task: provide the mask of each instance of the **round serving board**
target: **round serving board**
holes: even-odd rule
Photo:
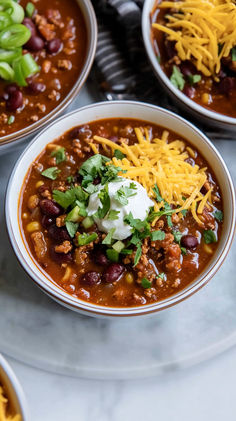
[[[236,277],[235,272],[236,244],[235,242],[226,261],[218,273],[207,286],[186,301],[170,309],[150,317],[116,320],[108,320],[85,317],[66,309],[53,301],[37,288],[19,265],[11,248],[6,231],[4,217],[4,193],[8,177],[19,153],[19,152],[7,154],[0,158],[1,201],[0,234],[0,351],[25,363],[54,372],[90,378],[109,379],[119,379],[145,377],[188,366],[207,359],[227,349],[236,343]],[[225,159],[234,176],[236,176],[234,161],[236,156],[236,142],[229,140],[214,142]],[[93,99],[85,88],[74,106],[84,105]]]

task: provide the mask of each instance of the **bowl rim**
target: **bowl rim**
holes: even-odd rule
[[[194,110],[197,114],[201,114],[206,119],[213,120],[218,123],[223,123],[232,126],[232,131],[236,124],[236,118],[225,115],[215,111],[212,111],[198,104],[173,85],[169,78],[162,69],[156,58],[153,47],[151,42],[150,33],[151,28],[150,19],[150,13],[156,1],[157,0],[145,0],[142,12],[142,19],[141,23],[142,29],[142,35],[146,53],[153,68],[154,72],[164,87],[169,91],[168,93],[173,95],[182,103],[188,108]]]
[[[27,421],[30,419],[29,416],[29,410],[25,395],[25,394],[21,385],[13,370],[7,361],[0,352],[0,371],[2,370],[7,378],[14,392],[21,412],[20,414],[22,418],[22,421]]]
[[[0,148],[10,144],[19,144],[22,139],[26,136],[29,136],[33,134],[38,130],[44,127],[57,117],[69,106],[81,89],[85,82],[88,76],[92,66],[96,52],[98,32],[97,21],[94,9],[91,0],[73,0],[77,2],[84,19],[87,31],[88,43],[85,60],[80,73],[75,83],[64,99],[53,109],[51,111],[36,122],[16,132],[1,137],[0,142]],[[88,18],[88,23],[85,22]]]
[[[151,104],[135,101],[119,100],[109,103],[105,101],[88,105],[73,111],[65,116],[61,116],[60,118],[53,122],[36,136],[30,143],[18,159],[12,171],[7,187],[5,201],[5,217],[9,239],[18,260],[22,267],[35,283],[48,295],[65,306],[76,311],[96,316],[108,316],[113,318],[118,317],[136,316],[154,313],[171,307],[182,301],[195,293],[209,281],[214,275],[222,264],[226,257],[232,244],[236,227],[235,191],[232,179],[228,169],[222,157],[210,140],[199,129],[182,117],[166,109]],[[114,107],[118,104],[143,107],[166,114],[170,117],[179,120],[180,124],[186,125],[199,137],[203,140],[213,153],[224,171],[228,183],[232,214],[229,224],[232,228],[229,233],[225,241],[225,246],[206,271],[204,276],[200,274],[197,280],[194,281],[183,290],[162,301],[143,306],[129,307],[111,307],[101,306],[81,300],[72,296],[53,283],[49,276],[48,279],[37,265],[29,251],[21,234],[21,246],[23,246],[31,259],[32,265],[28,264],[21,253],[21,249],[15,237],[14,232],[9,214],[12,182],[24,156],[39,138],[50,128],[54,125],[60,122],[65,118],[69,118],[73,115],[91,109],[96,109],[105,104]],[[35,266],[41,272],[39,277],[35,271]],[[19,225],[18,218],[19,214],[18,209],[15,216]],[[23,180],[29,168],[28,167],[24,174]],[[97,115],[95,121],[100,119]],[[53,285],[56,290],[54,292]]]

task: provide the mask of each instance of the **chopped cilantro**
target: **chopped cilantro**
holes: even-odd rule
[[[118,215],[120,212],[121,211],[112,210],[111,209],[108,213],[107,219],[112,220],[116,220],[118,219]]]
[[[190,85],[194,85],[194,84],[199,82],[200,80],[201,82],[201,75],[197,74],[195,74],[193,75],[191,74],[187,76],[188,80],[190,84]]]
[[[66,221],[66,228],[71,238],[72,238],[76,235],[75,234],[77,231],[79,224],[77,223],[75,223],[71,221]]]
[[[57,177],[61,171],[56,167],[52,167],[48,168],[41,173],[43,176],[52,180],[56,180],[57,178]]]
[[[180,244],[181,236],[182,238],[182,233],[179,231],[177,231],[173,230],[172,233],[174,237],[174,241],[179,244]]]
[[[86,188],[85,186],[84,189],[88,194],[92,194],[98,191],[98,187],[92,183],[89,183]]]
[[[215,218],[217,221],[222,222],[223,220],[223,212],[219,210],[216,210],[213,214]]]
[[[112,242],[113,237],[114,233],[116,230],[116,228],[111,228],[113,229],[110,229],[107,235],[102,242],[102,244],[110,245]]]
[[[236,61],[236,47],[234,47],[231,49],[231,53],[232,61]]]
[[[152,241],[157,241],[157,240],[161,241],[165,239],[165,232],[158,230],[154,231],[152,231],[150,235]]]
[[[167,215],[167,223],[169,227],[172,227],[173,225],[172,220],[170,215]]]
[[[69,183],[70,184],[74,182],[74,177],[72,176],[68,176],[66,180],[68,184]]]
[[[63,192],[62,192],[58,190],[53,190],[53,199],[61,206],[65,209],[66,209],[76,201],[77,202],[78,201],[77,205],[81,207],[79,208],[85,207],[86,202],[87,204],[88,194],[79,186],[78,186]]]
[[[159,189],[156,183],[153,189],[154,193],[155,193],[157,202],[162,202],[164,199],[161,197]]]
[[[127,186],[123,186],[123,184],[119,190],[118,189],[114,196],[115,200],[124,206],[128,204],[128,198],[136,195],[137,193],[138,192],[133,191],[137,189],[137,185],[136,187],[135,183],[130,183],[129,187]]]
[[[161,278],[163,281],[165,277],[165,273],[163,271],[161,274],[160,272],[157,276],[157,278]]]
[[[185,217],[188,211],[187,209],[183,209],[181,212],[184,217]]]
[[[142,253],[142,246],[141,242],[137,244],[137,248],[134,260],[134,265],[135,267],[138,263],[141,257]]]
[[[214,243],[217,242],[216,233],[215,235],[214,231],[210,230],[205,230],[203,233],[203,237],[206,244]]]
[[[114,157],[118,158],[117,159],[121,160],[127,156],[120,151],[121,150],[116,149],[114,152]]]
[[[177,66],[174,65],[173,68],[172,74],[170,78],[170,80],[174,86],[182,91],[184,87],[185,83],[185,81],[183,75]]]
[[[139,231],[144,230],[148,228],[150,231],[150,226],[146,220],[143,221],[137,218],[137,219],[134,218],[131,212],[129,212],[129,214],[124,217],[124,222],[129,225],[133,228],[134,228]]]
[[[146,278],[143,278],[141,281],[141,283],[142,287],[146,289],[151,288],[152,284],[153,283]]]
[[[118,167],[114,166],[109,158],[100,154],[96,154],[86,160],[81,166],[79,170],[79,174],[83,177],[82,183],[82,187],[86,187],[97,177],[101,177],[101,184],[103,185],[108,182],[118,180],[118,173],[127,172]],[[109,165],[105,165],[108,163],[109,161]]]
[[[124,249],[121,250],[121,254],[129,255],[133,253],[133,250],[124,248]]]
[[[110,208],[110,199],[108,191],[108,184],[106,184],[102,190],[98,193],[98,196],[102,205],[102,207],[99,207],[95,215],[99,218],[102,219],[105,217],[108,212]]]
[[[96,240],[98,236],[97,233],[93,232],[95,233],[84,233],[79,235],[78,238],[78,245],[81,246],[89,244],[89,243],[94,241]]]
[[[182,254],[185,255],[187,254],[187,249],[184,247],[180,247],[181,251]]]
[[[60,148],[54,150],[51,154],[51,156],[56,158],[56,164],[60,164],[62,162],[66,160],[65,148],[64,147],[60,147]]]

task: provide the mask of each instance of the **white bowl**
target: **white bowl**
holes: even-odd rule
[[[22,421],[29,421],[29,414],[28,407],[23,390],[20,384],[13,371],[3,356],[0,353],[0,383],[4,388],[6,392],[7,397],[11,403],[11,405],[17,414],[20,414]]]
[[[9,181],[6,197],[6,219],[9,237],[17,257],[21,264],[37,285],[53,298],[62,304],[72,309],[88,315],[113,316],[121,317],[147,314],[164,309],[181,301],[195,292],[211,278],[221,265],[229,250],[232,241],[235,224],[235,195],[231,177],[223,160],[217,150],[202,132],[181,117],[161,108],[143,103],[128,101],[114,101],[112,102],[105,102],[87,106],[62,117],[42,131],[30,144],[20,157],[16,164]],[[105,307],[83,301],[72,296],[65,292],[44,273],[29,251],[19,225],[18,216],[19,199],[22,185],[29,167],[45,147],[49,143],[73,127],[96,120],[115,117],[140,119],[162,126],[175,132],[188,140],[199,149],[207,161],[211,163],[217,176],[223,196],[224,212],[225,217],[223,232],[216,252],[206,268],[196,279],[193,283],[183,290],[169,298],[160,302],[140,307],[122,308]]]
[[[236,131],[236,118],[230,117],[210,110],[198,104],[185,95],[184,93],[174,86],[168,77],[162,69],[160,64],[158,63],[153,47],[151,39],[151,23],[150,14],[152,10],[156,3],[156,0],[145,0],[142,15],[142,32],[144,44],[147,54],[153,68],[154,72],[157,77],[159,81],[165,89],[176,102],[189,113],[195,117],[202,122],[212,126],[216,126],[220,128],[224,128],[231,131]]]
[[[0,153],[8,152],[10,148],[14,148],[21,143],[32,139],[32,134],[49,123],[63,112],[75,98],[80,91],[87,78],[93,63],[95,55],[97,43],[97,25],[96,16],[92,4],[90,0],[76,0],[83,15],[85,22],[87,34],[87,51],[83,67],[75,83],[67,95],[53,110],[36,122],[28,126],[23,129],[5,136],[2,136],[0,140]]]

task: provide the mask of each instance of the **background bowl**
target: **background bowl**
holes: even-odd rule
[[[16,164],[9,181],[6,197],[6,219],[9,237],[17,257],[24,268],[38,286],[58,302],[72,309],[88,315],[97,316],[111,316],[116,317],[133,316],[152,313],[169,307],[181,301],[191,295],[208,282],[221,265],[229,250],[233,237],[235,225],[235,193],[230,175],[222,158],[215,148],[202,132],[185,120],[177,115],[161,108],[143,103],[128,101],[114,101],[110,103],[104,102],[87,106],[62,117],[45,129],[34,139],[23,153]],[[68,294],[52,281],[42,270],[28,250],[19,225],[18,216],[19,197],[24,179],[29,167],[46,145],[73,127],[96,120],[115,117],[139,119],[162,126],[175,132],[186,139],[200,150],[205,159],[210,162],[216,174],[223,195],[224,215],[224,225],[222,235],[216,252],[206,268],[196,279],[193,283],[183,290],[169,298],[160,302],[141,307],[123,308],[115,308],[100,306],[82,301]]]
[[[87,78],[94,60],[97,42],[97,25],[96,16],[92,4],[90,0],[73,0],[77,2],[85,20],[88,40],[87,52],[84,64],[76,82],[66,97],[49,113],[35,123],[21,130],[5,136],[1,137],[0,144],[0,153],[7,152],[12,146],[16,147],[20,142],[29,141],[29,137],[38,130],[47,124],[48,124],[61,113],[65,110],[65,108],[69,105],[79,92]]]
[[[3,356],[0,353],[0,383],[4,388],[6,392],[7,397],[11,403],[12,406],[16,413],[21,415],[22,421],[29,421],[29,415],[28,408],[23,390],[20,384],[13,371]]]
[[[186,96],[184,93],[174,86],[168,77],[162,69],[161,66],[157,60],[153,47],[151,39],[151,22],[150,15],[153,8],[156,3],[156,0],[145,0],[142,15],[142,32],[145,49],[156,76],[163,87],[174,100],[175,102],[199,121],[211,126],[216,126],[222,129],[223,128],[236,133],[236,119],[210,110],[198,104]]]

